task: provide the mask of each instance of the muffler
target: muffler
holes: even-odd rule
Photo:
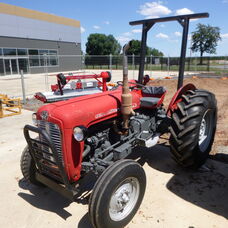
[[[121,110],[123,121],[123,125],[122,127],[125,132],[128,130],[129,126],[129,119],[131,115],[134,115],[134,112],[132,108],[132,96],[129,89],[128,78],[128,62],[126,53],[127,51],[131,46],[131,41],[123,47],[123,83],[121,99]]]

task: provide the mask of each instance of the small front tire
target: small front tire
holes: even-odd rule
[[[40,182],[36,180],[35,174],[37,170],[35,164],[35,163],[32,158],[30,154],[28,146],[27,145],[22,153],[20,163],[21,171],[25,180],[33,184],[33,185],[40,186],[44,186]]]
[[[105,170],[99,178],[95,185],[94,189],[91,195],[89,205],[89,213],[93,226],[97,228],[118,228],[126,226],[132,219],[136,213],[142,201],[145,192],[146,182],[146,177],[145,173],[143,169],[137,162],[130,160],[121,160],[116,162]]]

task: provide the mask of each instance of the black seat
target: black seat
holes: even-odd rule
[[[159,86],[146,86],[142,88],[142,93],[146,95],[160,95],[166,92],[166,91],[165,87]]]
[[[140,105],[141,107],[150,108],[155,105],[157,105],[157,104],[160,99],[161,98],[153,97],[143,97],[141,98],[140,99]]]

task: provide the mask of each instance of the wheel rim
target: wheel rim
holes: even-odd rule
[[[198,142],[201,152],[204,152],[208,147],[210,143],[212,134],[212,112],[209,110],[207,110],[204,114],[204,115],[201,121],[199,131],[199,138]]]
[[[120,221],[127,217],[131,212],[134,208],[138,200],[140,189],[140,187],[138,179],[134,177],[130,177],[126,179],[116,188],[116,189],[112,194],[109,205],[109,214],[111,219],[115,221]]]

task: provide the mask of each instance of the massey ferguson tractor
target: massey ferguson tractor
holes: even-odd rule
[[[182,166],[194,168],[200,167],[206,160],[213,144],[217,119],[217,109],[215,96],[210,92],[196,88],[193,84],[183,85],[184,70],[189,23],[190,19],[209,17],[208,13],[194,14],[152,19],[130,22],[130,25],[142,25],[141,57],[138,80],[128,80],[127,58],[126,53],[132,43],[129,43],[123,47],[123,81],[118,82],[117,86],[110,91],[73,98],[66,101],[60,101],[43,106],[32,116],[36,126],[26,125],[23,130],[28,145],[22,153],[21,162],[21,168],[24,178],[34,185],[47,186],[69,198],[74,199],[80,191],[81,183],[90,174],[95,174],[98,178],[93,188],[89,201],[89,215],[94,228],[117,228],[126,226],[136,213],[143,199],[146,185],[146,175],[140,164],[133,160],[129,159],[129,155],[140,146],[149,148],[155,146],[160,136],[165,133],[170,133],[170,150],[175,161]],[[166,93],[165,87],[157,86],[147,86],[144,74],[144,67],[147,33],[155,23],[168,21],[178,21],[183,28],[183,32],[179,73],[177,90],[172,99],[167,110],[164,109],[163,103]],[[36,133],[37,137],[32,136],[31,132]]]

